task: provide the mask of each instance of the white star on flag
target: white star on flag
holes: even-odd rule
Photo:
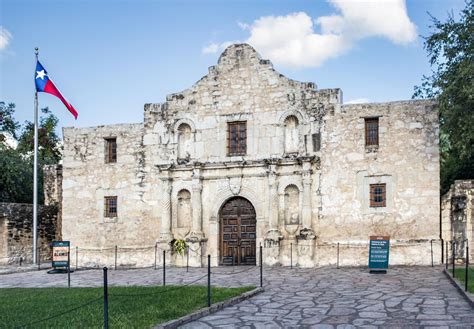
[[[45,71],[43,70],[39,71],[36,71],[37,74],[36,79],[41,78],[43,80],[46,75]]]

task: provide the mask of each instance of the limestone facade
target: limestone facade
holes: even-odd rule
[[[336,263],[338,248],[340,265],[367,265],[369,235],[389,235],[391,239],[390,264],[430,264],[430,241],[434,240],[434,262],[440,262],[439,223],[439,179],[438,112],[434,101],[410,101],[348,105],[342,105],[341,89],[317,89],[316,85],[288,79],[274,70],[270,61],[261,59],[257,52],[245,43],[227,47],[220,57],[217,65],[209,68],[209,73],[187,90],[167,96],[166,103],[144,105],[144,123],[78,128],[64,128],[63,195],[63,240],[71,240],[72,246],[97,251],[81,254],[80,262],[87,265],[110,264],[114,255],[108,251],[116,245],[130,250],[157,245],[159,249],[169,250],[172,239],[185,239],[190,247],[189,261],[191,266],[200,266],[206,262],[205,255],[210,254],[214,266],[228,263],[230,259],[254,263],[259,261],[258,246],[263,246],[263,261],[270,265],[322,266]],[[149,266],[152,262],[153,250],[122,255],[120,261],[135,266]],[[367,118],[378,121],[376,145],[367,145]],[[372,206],[371,196],[372,186],[383,186],[383,205]],[[116,198],[116,216],[106,215],[106,198]],[[111,138],[116,140],[116,162],[107,160],[110,151],[107,140]],[[185,257],[173,252],[168,261],[177,265],[184,265]]]
[[[456,180],[447,193],[443,195],[441,203],[441,227],[442,237],[447,245],[449,263],[452,262],[453,250],[453,246],[452,242],[454,242],[454,254],[456,262],[465,262],[467,253],[465,248],[469,245],[469,254],[470,264],[474,259],[474,180]]]

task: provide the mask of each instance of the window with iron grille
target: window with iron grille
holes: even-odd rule
[[[104,217],[108,217],[110,218],[117,217],[117,196],[107,196],[105,197],[104,198]]]
[[[227,141],[227,152],[228,156],[245,155],[246,153],[246,140],[247,136],[246,131],[246,122],[228,122]]]
[[[365,118],[365,145],[368,146],[378,146],[379,144],[379,118]]]
[[[108,163],[116,163],[117,161],[117,145],[116,138],[105,138],[105,162]]]
[[[370,207],[386,207],[386,184],[384,183],[382,184],[370,184]]]

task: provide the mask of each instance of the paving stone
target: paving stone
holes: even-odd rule
[[[302,328],[353,328],[418,328],[422,326],[460,328],[473,328],[474,318],[474,309],[466,302],[441,271],[441,267],[391,267],[386,275],[369,275],[365,269],[357,268],[326,269],[328,268],[312,269],[274,267],[264,269],[264,293],[183,326],[183,328]],[[0,275],[0,288],[15,287],[67,287],[67,275],[48,275],[44,270],[31,272]],[[141,269],[109,271],[109,281],[111,286],[137,285],[146,286],[161,285],[161,270]],[[215,275],[212,280],[214,286],[233,287],[259,285],[259,274],[257,266],[255,270],[236,275]],[[207,268],[190,268],[188,273],[184,268],[169,267],[167,271],[167,285],[187,284],[205,275]],[[103,282],[101,270],[76,271],[71,276],[72,287],[101,287]],[[218,274],[229,273],[229,268],[213,268],[213,273]],[[205,285],[207,281],[205,277],[195,284]]]
[[[331,316],[336,315],[347,315],[352,314],[356,312],[356,310],[351,308],[344,308],[336,307],[332,309],[331,310],[331,311],[327,314]]]

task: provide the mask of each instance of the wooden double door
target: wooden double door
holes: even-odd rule
[[[246,199],[241,197],[235,197],[227,201],[221,209],[220,214],[220,265],[256,265],[256,215],[255,210],[251,203]]]

